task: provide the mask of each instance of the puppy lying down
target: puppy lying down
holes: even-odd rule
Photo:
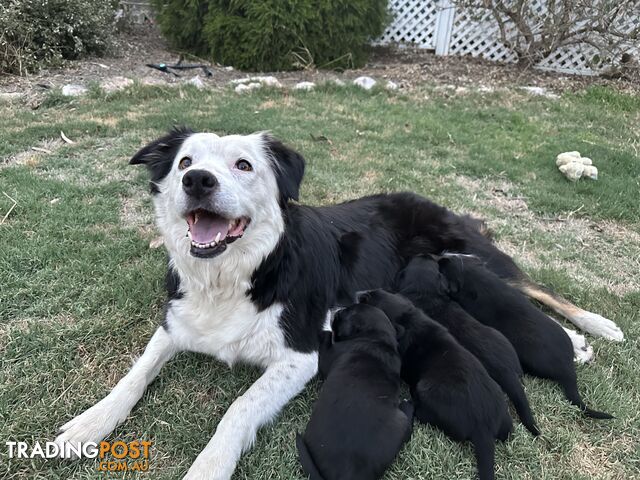
[[[577,386],[577,377],[573,360],[573,347],[570,339],[560,325],[537,308],[521,293],[484,267],[482,262],[475,257],[450,255],[440,259],[440,270],[449,280],[451,297],[456,301],[470,314],[479,321],[498,330],[511,342],[517,353],[524,372],[535,376],[552,380],[560,384],[568,400],[581,409],[584,414],[590,417],[601,419],[614,418],[609,414],[593,410],[587,407],[579,394]]]
[[[303,436],[297,435],[296,442],[301,464],[311,480],[355,479],[364,480],[380,478],[394,459],[404,443],[410,438],[413,420],[413,408],[410,402],[399,403],[401,359],[397,349],[396,330],[382,311],[368,305],[354,305],[336,313],[332,323],[333,337],[331,332],[323,332],[319,352],[319,367],[321,376],[325,379]]]
[[[458,304],[449,297],[449,281],[439,272],[439,265],[433,257],[415,257],[409,263],[397,276],[394,286],[395,290],[447,329],[457,341],[480,361],[490,376],[496,381],[512,402],[523,424],[534,435],[539,435],[521,380],[523,373],[516,351],[504,335],[492,328],[484,325],[471,316]]]
[[[402,359],[402,377],[409,385],[415,408],[415,415],[421,422],[431,424],[441,429],[454,440],[463,441],[470,440],[474,446],[480,480],[494,479],[494,461],[495,439],[505,440],[512,430],[512,423],[502,391],[478,360],[455,340],[447,329],[430,318],[404,297],[381,290],[374,290],[359,294],[358,299],[359,303],[379,307],[396,326],[398,333],[398,346]]]

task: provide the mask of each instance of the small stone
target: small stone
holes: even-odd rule
[[[227,66],[223,68],[225,69],[223,70],[230,71],[234,71],[234,67],[232,66]]]
[[[396,90],[400,87],[399,86],[396,82],[391,81],[387,81],[385,88],[388,90]]]
[[[194,77],[187,81],[187,83],[192,85],[196,87],[199,91],[205,88],[205,85],[203,81],[197,76]]]
[[[346,85],[344,81],[338,78],[336,78],[332,80],[332,84],[333,83],[337,86],[342,87]]]
[[[253,82],[258,82],[266,86],[279,88],[282,86],[278,79],[276,77],[272,76],[257,76],[255,77],[251,77],[250,81]]]
[[[243,84],[245,83],[238,84],[234,89],[236,93],[240,93],[249,92],[258,89],[262,87],[262,84],[258,82],[252,82],[254,83]]]
[[[530,94],[536,96],[542,96],[547,98],[556,99],[560,98],[559,95],[549,91],[546,88],[533,86],[525,86],[520,88]]]
[[[244,78],[235,79],[230,81],[229,83],[232,85],[236,85],[245,83],[249,83],[251,81],[249,77],[242,77]]]
[[[373,78],[366,76],[362,76],[357,78],[353,81],[353,84],[358,86],[366,90],[370,90],[375,86],[377,82]]]
[[[85,94],[89,90],[85,87],[81,85],[67,84],[62,87],[62,94],[65,96],[79,96]]]
[[[296,84],[293,88],[295,90],[299,90],[310,91],[314,89],[316,85],[312,82],[304,81]]]

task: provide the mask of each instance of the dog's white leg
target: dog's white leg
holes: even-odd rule
[[[572,342],[574,353],[574,360],[578,363],[586,363],[591,361],[593,357],[593,349],[586,340],[585,336],[580,334],[574,330],[566,328],[557,320],[553,317],[549,316],[552,320],[560,325]]]
[[[199,455],[185,476],[183,480],[226,480],[231,478],[237,462],[243,452],[251,446],[260,427],[271,421],[290,400],[301,391],[309,380],[317,373],[318,353],[302,353],[290,351],[286,356],[269,366],[261,377],[241,396],[234,401],[219,423],[214,435],[205,448]]]
[[[621,329],[612,321],[598,314],[584,310],[578,310],[567,317],[572,323],[582,330],[596,336],[602,337],[614,341],[624,341],[624,335]]]
[[[529,282],[522,285],[516,285],[523,293],[549,307],[566,318],[572,323],[580,329],[595,336],[601,337],[615,341],[624,341],[624,335],[622,331],[614,322],[599,315],[582,309],[574,305],[558,295],[540,286]]]
[[[160,326],[150,340],[143,354],[134,364],[128,373],[124,376],[107,396],[96,404],[61,427],[60,433],[55,441],[61,448],[70,443],[74,446],[79,442],[99,442],[113,431],[117,425],[123,422],[132,409],[142,396],[146,388],[157,375],[162,366],[176,353],[176,348],[170,336],[164,328]],[[62,456],[72,457],[64,448]]]

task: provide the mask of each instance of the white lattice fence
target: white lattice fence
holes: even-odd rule
[[[469,55],[494,61],[515,62],[517,58],[514,52],[502,43],[498,25],[489,11],[473,11],[455,8],[450,0],[391,0],[388,4],[395,19],[376,43],[381,44],[406,44],[426,49],[431,49],[441,55]],[[537,68],[568,73],[589,74],[598,73],[594,61],[597,57],[597,50],[590,45],[580,44],[561,48],[538,64]],[[631,31],[640,20],[638,16],[632,15],[625,18],[625,24],[618,27],[622,31]],[[546,0],[532,0],[532,7],[539,12],[546,11]],[[639,45],[627,45],[625,50],[640,53]]]

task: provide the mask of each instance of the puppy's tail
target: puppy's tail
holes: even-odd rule
[[[513,404],[522,423],[534,436],[538,436],[540,432],[533,417],[531,409],[522,384],[519,377],[515,374],[501,385],[503,389]]]
[[[607,413],[594,410],[587,407],[578,392],[576,382],[574,381],[569,383],[563,384],[563,388],[566,396],[569,401],[574,405],[580,408],[583,414],[588,417],[596,419],[611,419],[616,418],[612,415]]]
[[[308,476],[312,480],[324,480],[324,478],[319,472],[302,436],[300,433],[296,433],[296,445],[299,457],[299,460],[302,466],[304,471]]]
[[[485,432],[473,436],[472,441],[474,447],[479,480],[494,480],[494,466],[495,444],[495,440],[492,435]]]

